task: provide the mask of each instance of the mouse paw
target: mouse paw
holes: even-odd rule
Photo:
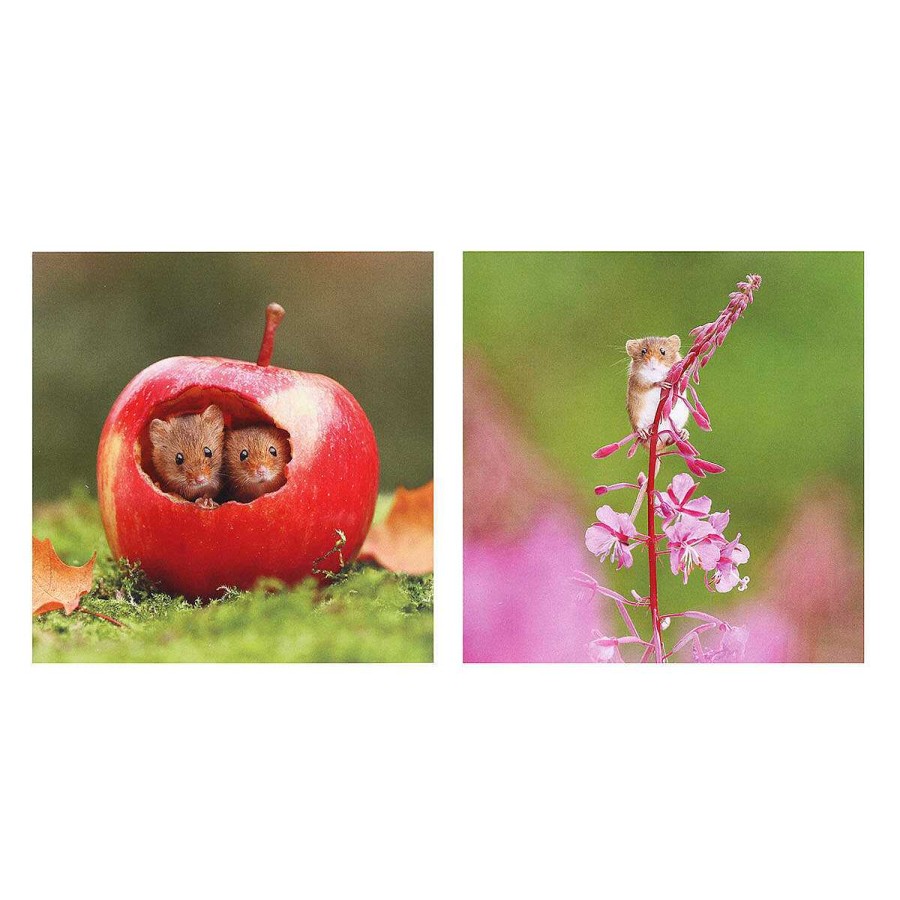
[[[672,383],[666,380],[660,381],[660,386],[661,390],[666,391],[670,390],[672,387]]]
[[[684,441],[688,441],[690,436],[689,430],[685,428],[681,428],[679,431],[679,436],[680,440]]]
[[[208,497],[200,497],[195,500],[195,504],[205,509],[214,509],[219,505],[215,501]]]
[[[648,443],[650,436],[650,430],[646,429],[638,429],[637,434],[639,441],[643,443]]]

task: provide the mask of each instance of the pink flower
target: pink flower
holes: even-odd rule
[[[624,660],[619,649],[619,639],[614,637],[607,637],[603,635],[598,631],[594,630],[593,634],[597,636],[589,645],[592,661],[599,663],[624,663]]]
[[[720,548],[715,539],[719,536],[708,522],[695,519],[681,519],[676,524],[663,526],[667,536],[671,567],[673,574],[683,573],[685,585],[691,572],[697,564],[705,571],[714,570],[720,558]]]
[[[610,485],[599,485],[595,487],[594,491],[596,495],[600,496],[615,490],[629,488],[640,489],[646,480],[646,477],[642,471],[638,476],[637,483],[623,482]]]
[[[711,426],[710,419],[708,414],[700,401],[696,391],[693,386],[689,386],[693,400],[693,405],[686,402],[695,420],[700,428],[705,431],[711,431]],[[699,378],[695,370],[695,379],[699,381]]]
[[[715,566],[716,570],[714,578],[715,588],[718,592],[730,592],[736,585],[740,591],[745,590],[750,577],[739,577],[737,566],[748,561],[750,556],[748,548],[739,542],[740,532],[736,539],[721,546],[719,559]]]
[[[617,568],[631,567],[633,560],[629,543],[631,539],[642,540],[629,516],[624,513],[618,513],[606,504],[597,510],[598,521],[590,526],[585,533],[585,542],[589,551],[604,561],[610,554]]]
[[[694,656],[695,662],[706,663],[729,663],[742,662],[749,635],[747,628],[736,626],[730,626],[723,622],[720,627],[720,642],[719,647],[707,650],[702,648],[698,649],[699,641],[694,644]]]
[[[636,433],[632,432],[618,441],[604,446],[595,451],[592,455],[595,459],[603,459],[615,453],[625,444],[637,436]]]
[[[695,518],[702,518],[710,514],[711,500],[707,496],[691,499],[698,486],[688,474],[682,473],[675,476],[664,494],[657,491],[658,512],[665,520],[670,522],[679,514]]]
[[[707,473],[714,474],[719,474],[725,471],[724,467],[712,462],[695,457],[685,457],[685,463],[692,473],[701,477],[705,477]]]

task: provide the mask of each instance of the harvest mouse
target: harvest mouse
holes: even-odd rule
[[[216,405],[211,405],[199,414],[183,415],[169,420],[155,419],[150,423],[150,436],[152,448],[152,460],[164,491],[177,494],[205,508],[213,508],[217,506],[213,498],[220,492],[221,483],[224,419],[222,411]]]
[[[679,352],[681,344],[678,334],[667,337],[648,337],[628,341],[625,346],[630,359],[627,395],[627,408],[632,427],[642,442],[647,442],[660,400],[661,385],[666,382],[672,365],[682,359]],[[688,431],[684,428],[689,415],[689,408],[683,399],[677,399],[669,417],[661,419],[659,426],[659,442],[664,445],[673,443],[672,435],[664,432],[667,428],[673,431],[681,438],[688,439]]]
[[[225,434],[225,471],[229,497],[240,502],[249,502],[286,484],[284,469],[290,458],[290,446],[282,432],[272,426],[248,426],[229,430]]]

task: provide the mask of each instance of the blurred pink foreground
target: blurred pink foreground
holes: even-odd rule
[[[579,538],[584,526],[565,504],[570,495],[519,430],[498,391],[477,359],[467,357],[465,369],[464,456],[464,661],[469,662],[588,662],[588,643],[600,622],[597,603],[585,603],[570,577],[585,565],[585,550]]]

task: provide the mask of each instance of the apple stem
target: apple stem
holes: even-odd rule
[[[273,353],[274,345],[275,332],[278,326],[285,314],[283,307],[276,303],[270,303],[266,309],[266,320],[264,333],[259,354],[256,365],[264,367],[269,365]]]

